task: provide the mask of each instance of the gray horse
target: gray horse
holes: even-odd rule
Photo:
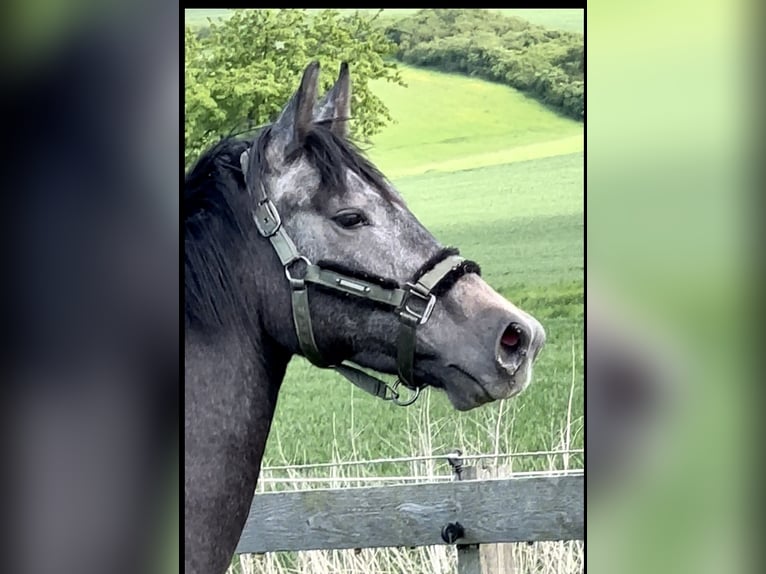
[[[421,225],[392,185],[347,139],[347,121],[350,116],[350,84],[348,66],[344,63],[334,87],[318,102],[316,95],[319,64],[313,63],[306,68],[299,87],[275,123],[261,130],[252,141],[226,138],[202,156],[186,177],[184,198],[185,254],[185,566],[187,573],[222,573],[229,565],[249,509],[280,387],[290,358],[299,353],[321,367],[334,367],[365,390],[401,403],[401,386],[417,392],[426,385],[443,389],[456,409],[465,410],[518,394],[529,384],[534,361],[546,338],[541,323],[503,298],[480,278],[478,265],[460,258],[455,249],[445,248]],[[349,362],[377,371],[399,375],[399,391],[350,367]]]

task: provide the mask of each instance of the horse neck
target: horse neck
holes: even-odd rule
[[[204,336],[187,330],[185,352],[187,417],[193,415],[191,420],[187,419],[187,432],[210,433],[210,438],[221,441],[223,446],[231,446],[233,440],[246,449],[248,458],[259,465],[276,405],[277,397],[290,356],[286,351],[261,334],[244,334],[229,332],[224,335]]]
[[[243,529],[252,498],[276,404],[277,396],[290,355],[263,336],[245,337],[230,333],[224,336],[204,337],[187,329],[185,348],[186,389],[185,396],[185,427],[186,565],[189,572],[223,572],[227,567]]]

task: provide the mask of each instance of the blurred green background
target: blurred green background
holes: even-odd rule
[[[753,94],[754,47],[751,43],[756,4],[724,1],[617,3],[595,0],[587,9],[587,246],[589,282],[606,287],[655,331],[658,338],[671,339],[677,362],[686,375],[679,381],[673,415],[658,431],[652,453],[612,492],[589,497],[587,557],[593,572],[656,573],[739,572],[750,568],[749,542],[761,536],[745,519],[752,495],[753,459],[760,450],[749,422],[754,398],[748,382],[751,334],[746,321],[750,314],[748,259],[757,256],[752,248],[748,158],[753,151],[748,135],[758,115]]]

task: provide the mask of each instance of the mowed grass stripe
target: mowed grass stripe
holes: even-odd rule
[[[431,172],[451,172],[510,163],[521,162],[537,159],[579,152],[584,150],[583,133],[573,136],[531,144],[460,157],[418,165],[409,168],[395,169],[391,170],[392,175],[399,177]],[[443,144],[447,146],[452,144]]]
[[[468,224],[472,222],[505,221],[513,217],[530,217],[577,214],[584,211],[583,185],[584,153],[577,153],[568,155],[452,173],[427,174],[415,177],[396,179],[395,184],[406,200],[410,208],[427,226],[454,225]]]

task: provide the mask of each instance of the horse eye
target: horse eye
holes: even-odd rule
[[[354,228],[369,224],[368,221],[362,213],[357,211],[347,211],[336,214],[333,218],[336,223],[342,227],[347,228]]]

